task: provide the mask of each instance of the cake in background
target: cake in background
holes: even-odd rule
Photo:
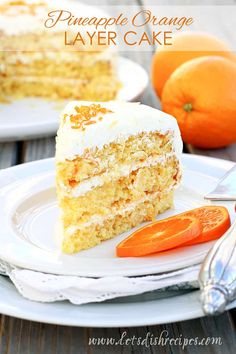
[[[157,215],[172,207],[174,190],[179,183],[181,174],[179,161],[182,150],[182,142],[178,126],[174,118],[156,109],[136,103],[112,101],[103,103],[75,101],[68,104],[62,114],[56,142],[56,179],[58,200],[61,211],[63,230],[62,250],[66,253],[72,253],[95,246],[104,240],[111,238],[128,230],[144,221],[153,220]]]
[[[69,99],[98,100],[102,101],[115,99],[120,86],[116,75],[116,63],[117,55],[115,51],[108,47],[95,45],[88,50],[83,45],[65,46],[64,41],[65,24],[61,23],[53,28],[46,28],[44,24],[49,12],[53,10],[63,9],[79,16],[104,16],[103,12],[97,8],[84,5],[71,0],[23,0],[19,1],[1,0],[0,6],[0,102],[7,102],[17,98],[32,97],[41,97],[51,99]],[[81,26],[71,26],[70,31],[82,31]]]

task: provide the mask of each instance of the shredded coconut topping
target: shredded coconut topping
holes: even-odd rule
[[[85,130],[85,126],[97,123],[97,121],[100,121],[104,118],[101,116],[99,116],[99,112],[101,114],[112,113],[112,111],[104,107],[103,107],[99,104],[92,104],[88,106],[81,105],[83,106],[75,106],[75,108],[76,114],[71,114],[69,117],[71,124],[71,128]],[[66,113],[64,116],[64,122],[67,118],[68,116]]]

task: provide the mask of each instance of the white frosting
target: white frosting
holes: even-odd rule
[[[16,35],[28,33],[38,33],[52,30],[58,32],[68,30],[67,23],[66,21],[58,22],[56,26],[51,29],[45,29],[44,23],[48,17],[48,12],[55,10],[62,10],[69,11],[76,17],[109,17],[106,13],[97,7],[85,5],[73,0],[23,0],[27,4],[37,4],[40,6],[35,6],[34,11],[27,11],[27,6],[12,5],[8,6],[9,0],[0,0],[0,6],[5,5],[9,7],[7,13],[0,11],[0,31],[2,31],[8,35]],[[86,31],[86,26],[70,26],[69,30],[74,32],[77,31]],[[92,30],[94,26],[89,26],[90,30]]]
[[[106,178],[106,181],[111,181],[118,178],[128,176],[131,172],[144,167],[153,166],[159,163],[163,162],[168,158],[173,156],[173,153],[169,153],[163,156],[158,156],[154,158],[152,156],[145,161],[137,164],[131,165],[119,165],[119,175],[117,175],[117,171],[110,170],[106,172],[99,176],[92,177],[82,182],[77,186],[72,188],[72,187],[69,188],[63,184],[60,186],[63,191],[64,189],[64,195],[69,195],[76,198],[83,195],[94,188],[104,185],[104,178]]]
[[[46,20],[48,11],[50,11],[49,1],[31,0],[23,0],[28,5],[40,3],[41,5],[43,2],[43,6],[38,6],[35,12],[31,13],[27,10],[26,6],[14,5],[9,5],[9,0],[4,0],[0,2],[0,6],[6,5],[8,9],[7,12],[0,13],[0,30],[1,30],[8,35],[13,35],[24,34],[29,32],[34,33],[41,32],[45,30],[44,25],[44,21]],[[51,1],[53,8],[56,3],[54,0]]]
[[[21,75],[13,77],[15,82],[16,81],[22,82],[20,81],[27,82],[35,82],[37,83],[42,82],[52,84],[52,81],[54,84],[69,85],[73,85],[81,83],[84,81],[86,82],[85,80],[79,79],[63,78],[59,77],[54,77],[36,76],[38,75],[32,76],[20,76]]]
[[[175,118],[161,111],[142,104],[119,101],[101,102],[95,102],[95,104],[99,104],[113,112],[104,114],[99,113],[98,116],[104,118],[95,124],[87,125],[85,130],[77,129],[72,128],[70,119],[63,120],[65,115],[76,115],[75,107],[88,106],[94,102],[80,101],[73,101],[68,104],[62,114],[60,127],[57,134],[56,157],[57,162],[74,159],[77,156],[81,156],[85,149],[101,148],[105,145],[115,141],[124,141],[130,136],[145,132],[157,131],[163,134],[170,132],[173,134],[173,145],[176,156],[180,157],[182,150],[182,142],[177,122]]]
[[[115,73],[117,70],[117,58],[116,54],[111,48],[107,48],[107,49],[100,52],[89,52],[80,54],[80,52],[67,52],[63,51],[57,52],[48,52],[50,51],[36,52],[26,53],[19,51],[10,56],[5,58],[5,62],[8,64],[14,64],[20,62],[23,64],[28,64],[34,61],[39,60],[47,59],[52,60],[56,63],[69,62],[69,63],[73,62],[80,63],[84,66],[90,66],[94,64],[99,61],[109,61],[112,68]]]

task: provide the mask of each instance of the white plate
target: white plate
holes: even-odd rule
[[[191,292],[187,294],[155,300],[148,300],[147,296],[143,295],[133,301],[131,297],[121,300],[114,300],[112,302],[97,303],[77,306],[65,301],[54,303],[40,303],[27,300],[21,296],[7,278],[0,276],[0,313],[7,315],[29,320],[47,323],[62,325],[92,327],[129,327],[162,324],[173,322],[186,320],[204,316],[199,301],[199,291]],[[227,307],[232,308],[236,306],[236,301]]]
[[[58,127],[59,117],[60,112],[68,101],[56,102],[52,102],[40,99],[25,99],[17,100],[9,104],[0,104],[0,141],[3,141],[31,139],[37,137],[51,135],[55,133]],[[120,57],[118,59],[118,77],[122,84],[122,86],[116,99],[128,101],[133,101],[138,99],[146,88],[148,81],[148,76],[145,70],[138,64],[126,58]]]
[[[114,251],[115,245],[130,233],[125,233],[111,240],[106,241],[98,246],[74,255],[65,255],[61,254],[54,235],[58,217],[58,210],[56,202],[54,186],[54,159],[48,159],[19,166],[3,171],[0,175],[0,182],[10,184],[0,190],[1,217],[0,222],[0,240],[1,244],[0,251],[0,258],[13,264],[30,269],[57,274],[65,274],[96,277],[117,275],[124,276],[144,275],[174,270],[201,262],[213,243],[208,243],[182,248],[152,256],[136,258],[117,258]],[[232,163],[225,161],[187,155],[183,155],[184,177],[182,185],[176,193],[175,198],[175,209],[162,214],[159,218],[163,218],[207,203],[202,197],[213,188],[217,182],[217,177],[221,177],[224,172],[231,167]],[[231,214],[232,222],[235,217],[233,201],[219,204],[227,206]]]

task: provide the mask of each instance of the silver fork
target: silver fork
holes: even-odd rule
[[[222,313],[225,309],[226,305],[236,298],[236,220],[227,232],[215,243],[213,247],[207,255],[202,265],[199,275],[199,280],[201,291],[201,300],[204,313],[208,315],[212,315]]]

